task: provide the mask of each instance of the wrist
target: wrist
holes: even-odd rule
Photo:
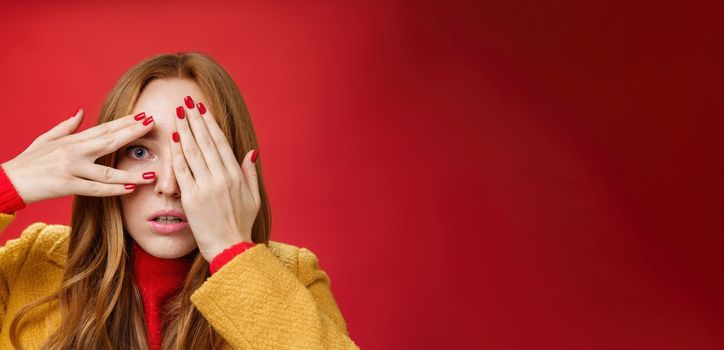
[[[236,256],[253,247],[256,245],[255,243],[246,241],[241,241],[230,246],[226,248],[218,254],[212,258],[209,264],[209,268],[211,273],[213,274],[217,271],[229,261]]]
[[[222,242],[218,242],[213,248],[202,251],[201,252],[207,262],[211,263],[217,256],[226,250],[238,244],[245,243],[243,242],[250,243],[242,239],[238,239],[240,240],[226,241]]]
[[[0,165],[0,170],[4,175],[3,181],[7,181],[11,186],[11,187],[24,204],[24,205],[28,205],[39,200],[37,200],[32,198],[28,193],[29,187],[24,184],[24,174],[18,175],[18,169],[14,166],[13,159],[7,162]]]

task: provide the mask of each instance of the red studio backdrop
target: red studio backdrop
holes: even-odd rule
[[[81,130],[94,125],[103,99],[123,72],[143,59],[163,52],[202,51],[217,59],[235,79],[249,107],[260,141],[260,155],[273,213],[273,239],[312,249],[331,279],[333,293],[348,324],[351,338],[363,349],[724,349],[723,142],[722,3],[617,1],[482,1],[270,2],[23,2],[3,5],[0,18],[3,47],[1,59],[2,142],[0,163],[12,159],[41,134],[83,106],[88,113]],[[36,221],[69,225],[71,196],[28,205],[2,235],[2,242],[18,236],[23,228]]]

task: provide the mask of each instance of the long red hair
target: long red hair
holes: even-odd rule
[[[43,349],[81,348],[86,349],[147,349],[146,329],[141,296],[132,274],[132,238],[124,232],[119,197],[89,197],[76,195],[73,202],[70,237],[66,268],[60,289],[51,295],[28,304],[18,311],[10,325],[10,338],[15,347],[20,348],[17,332],[32,309],[46,303],[59,309],[60,325],[44,344]],[[190,79],[196,82],[208,100],[206,104],[226,136],[239,162],[249,150],[258,148],[255,132],[245,103],[234,81],[224,69],[210,57],[200,52],[164,54],[144,60],[125,73],[115,85],[105,100],[98,119],[98,125],[130,113],[146,84],[155,79],[174,78]],[[209,275],[208,263],[196,250],[195,260],[179,294],[169,301],[164,311],[164,334],[163,349],[220,349],[225,341],[210,325],[190,301],[191,294],[202,285]],[[261,200],[261,206],[252,231],[252,240],[256,243],[268,244],[271,230],[271,214],[261,169],[261,157],[256,162]],[[117,156],[115,152],[98,159],[95,163],[113,167]]]

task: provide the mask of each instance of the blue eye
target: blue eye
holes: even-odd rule
[[[147,150],[144,146],[136,145],[129,145],[125,150],[127,154],[129,154],[132,159],[136,159],[140,160],[148,151]]]

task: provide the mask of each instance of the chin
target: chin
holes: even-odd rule
[[[162,235],[153,233],[149,233],[144,235],[138,236],[131,234],[132,238],[136,241],[143,250],[155,257],[165,259],[174,259],[186,256],[197,248],[196,242],[192,234],[189,232],[188,234],[184,233],[173,235]]]

